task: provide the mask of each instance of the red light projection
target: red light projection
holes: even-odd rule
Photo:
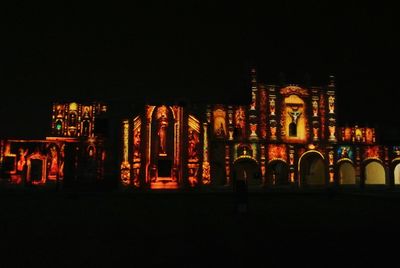
[[[269,162],[275,160],[282,160],[286,162],[287,162],[287,156],[286,145],[282,144],[280,145],[269,145],[268,148],[268,156]]]
[[[298,95],[300,97],[307,97],[309,94],[307,90],[297,86],[288,86],[286,87],[281,89],[280,92],[283,96],[296,95]]]
[[[194,162],[200,161],[199,160],[199,134],[194,131],[193,129],[189,128],[188,143],[189,143],[188,150],[188,155],[189,161]]]
[[[4,145],[3,165],[5,166],[4,172],[10,176],[11,183],[18,184],[25,182],[28,184],[38,185],[53,181],[62,180],[64,177],[64,143],[59,141],[37,140],[8,140]]]
[[[325,138],[325,129],[326,121],[325,116],[326,118],[325,107],[325,97],[321,92],[319,99],[320,118],[321,122],[321,139],[324,140]]]
[[[240,106],[236,109],[235,114],[235,127],[237,132],[237,136],[244,139],[246,136],[246,127],[245,129],[246,121],[245,122],[246,118],[244,107]]]
[[[49,170],[48,179],[51,180],[56,180],[59,172],[59,159],[58,155],[59,155],[57,146],[53,144],[49,146],[48,159]]]
[[[32,155],[28,156],[27,161],[27,172],[26,181],[34,185],[39,184],[44,184],[46,181],[46,166],[47,160],[45,156],[39,153],[41,152],[37,151],[32,154]]]
[[[260,130],[261,138],[265,139],[267,135],[267,123],[266,125],[267,119],[267,93],[265,88],[261,88],[260,93]]]
[[[374,142],[373,139],[373,129],[371,128],[367,128],[365,129],[366,143],[372,144]]]
[[[349,142],[352,140],[352,132],[351,128],[347,127],[346,127],[344,131],[344,141]]]
[[[379,146],[370,146],[366,147],[363,154],[363,158],[365,159],[370,158],[374,158],[381,159],[381,151]]]

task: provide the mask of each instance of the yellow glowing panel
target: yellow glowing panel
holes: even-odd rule
[[[360,128],[356,128],[355,133],[356,139],[357,141],[361,141],[362,137],[362,130]]]
[[[218,109],[213,112],[214,120],[214,133],[216,136],[225,137],[226,133],[227,133],[226,126],[226,121],[225,119],[226,113],[225,111],[221,109]]]
[[[74,102],[72,103],[70,103],[69,108],[70,111],[76,111],[78,108],[78,104]]]
[[[189,127],[192,128],[194,130],[198,133],[200,133],[200,121],[193,116],[191,115],[189,115],[189,121],[188,119]]]

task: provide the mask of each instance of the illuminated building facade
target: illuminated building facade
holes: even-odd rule
[[[375,129],[358,127],[338,127],[336,121],[336,107],[335,84],[333,76],[327,86],[306,88],[295,85],[278,86],[259,83],[253,69],[251,87],[251,105],[208,105],[201,114],[193,112],[188,108],[172,105],[147,105],[142,113],[122,122],[122,156],[120,168],[121,183],[127,187],[158,189],[172,189],[201,186],[205,187],[232,186],[236,180],[246,180],[248,187],[313,187],[334,185],[358,187],[368,185],[400,185],[400,146],[384,146],[376,144]]]
[[[104,137],[95,134],[95,123],[97,117],[101,118],[105,116],[107,111],[106,105],[98,103],[84,104],[73,103],[54,103],[52,111],[52,117],[51,128],[52,136],[42,140],[25,140],[19,139],[1,140],[0,149],[0,159],[1,175],[2,179],[12,184],[37,185],[43,185],[55,183],[62,181],[66,184],[80,182],[92,182],[103,178],[104,174],[104,165],[106,154],[104,147]]]
[[[233,186],[237,180],[245,180],[249,187],[322,187],[329,186],[362,187],[367,185],[400,186],[400,146],[378,145],[374,128],[354,126],[350,127],[338,127],[336,121],[336,105],[335,84],[333,76],[325,87],[303,87],[296,85],[277,86],[260,83],[253,69],[251,76],[251,101],[249,105],[212,104],[199,109],[174,104],[146,105],[141,113],[122,120],[122,132],[120,161],[116,167],[120,172],[114,172],[114,181],[119,180],[124,187],[143,189],[174,189],[204,187]],[[75,182],[90,182],[102,180],[105,176],[105,167],[110,153],[104,135],[96,127],[101,120],[107,117],[107,106],[101,103],[53,103],[51,122],[51,137],[41,140],[0,140],[0,158],[1,182],[16,184],[44,185],[62,181],[64,185]]]

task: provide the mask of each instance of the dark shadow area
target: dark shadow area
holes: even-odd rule
[[[258,263],[264,265],[285,266],[292,263],[298,265],[332,267],[345,263],[354,267],[363,267],[376,260],[383,265],[397,249],[391,244],[400,238],[397,226],[400,203],[398,196],[338,193],[329,198],[324,192],[306,193],[288,193],[248,194],[248,213],[239,215],[234,212],[233,195],[226,193],[213,194],[179,193],[111,193],[105,194],[70,192],[59,193],[26,191],[0,194],[0,225],[2,264],[10,263],[14,266],[62,265],[86,266],[137,263],[143,268],[169,264],[178,267],[230,266],[235,267]],[[365,254],[372,246],[373,250]]]

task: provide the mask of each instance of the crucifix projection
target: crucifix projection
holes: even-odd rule
[[[288,112],[292,120],[292,121],[289,125],[289,136],[297,136],[297,122],[302,113],[299,111],[297,106],[293,106],[292,109],[292,111]]]

